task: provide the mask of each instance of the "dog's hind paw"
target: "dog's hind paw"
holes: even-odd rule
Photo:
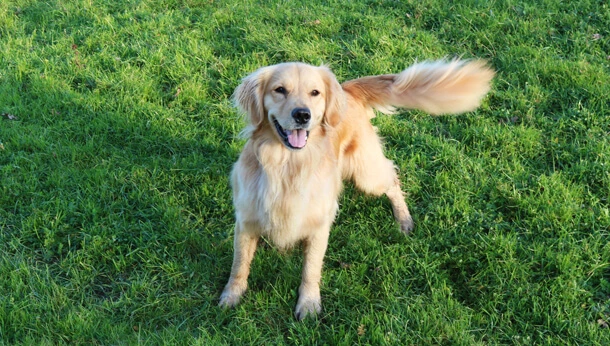
[[[414,223],[412,218],[409,214],[408,217],[405,218],[399,221],[401,230],[404,234],[408,234],[414,227]]]

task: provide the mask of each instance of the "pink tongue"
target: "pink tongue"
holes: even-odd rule
[[[302,129],[296,129],[298,130],[293,130],[287,131],[287,135],[290,145],[296,148],[301,148],[305,146],[307,138],[307,135],[306,130]]]

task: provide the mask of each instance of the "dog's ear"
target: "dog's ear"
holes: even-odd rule
[[[343,90],[336,78],[329,68],[321,65],[320,70],[326,84],[326,107],[324,116],[324,120],[329,126],[333,127],[339,124],[342,118],[346,104],[346,98]]]
[[[250,124],[256,128],[261,123],[265,116],[264,104],[263,103],[264,91],[268,78],[273,70],[273,66],[268,66],[257,70],[243,79],[241,84],[236,89],[233,96],[234,101],[236,106],[248,115]]]

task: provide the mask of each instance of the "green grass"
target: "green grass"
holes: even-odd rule
[[[610,345],[610,88],[610,6],[604,1],[465,1],[455,4],[445,1],[283,1],[259,2],[209,1],[12,0],[0,2],[0,182],[0,344],[330,344],[433,344]],[[283,255],[263,243],[254,260],[248,293],[238,308],[224,312],[215,305],[231,268],[233,211],[227,176],[244,142],[236,136],[244,125],[229,99],[240,78],[262,65],[294,60],[330,65],[340,80],[399,71],[415,61],[455,56],[486,58],[498,72],[493,89],[480,110],[465,115],[432,117],[417,111],[374,119],[386,143],[387,155],[397,162],[417,228],[405,238],[392,219],[389,201],[361,195],[348,183],[331,237],[323,275],[323,313],[317,320],[295,321],[293,314],[302,261],[298,250]]]

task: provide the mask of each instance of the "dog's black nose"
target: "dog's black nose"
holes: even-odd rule
[[[309,109],[307,108],[294,108],[291,114],[296,123],[302,125],[307,123],[311,118],[311,113]]]

